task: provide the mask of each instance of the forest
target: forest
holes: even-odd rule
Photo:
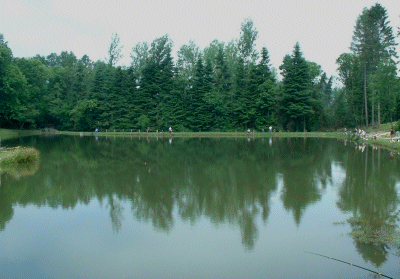
[[[243,131],[249,129],[257,131],[267,130],[271,124],[277,131],[324,131],[346,127],[375,126],[400,119],[400,82],[397,65],[396,38],[400,33],[390,26],[386,9],[378,3],[369,8],[365,8],[355,21],[353,38],[348,53],[341,54],[336,60],[338,77],[328,76],[319,64],[304,59],[299,42],[294,45],[292,54],[285,56],[279,69],[271,68],[267,47],[257,50],[255,42],[259,34],[251,19],[245,19],[241,25],[239,38],[226,43],[215,40],[202,50],[192,41],[180,47],[175,60],[172,55],[173,42],[168,35],[157,38],[152,43],[140,42],[132,48],[130,66],[116,66],[121,56],[120,40],[116,33],[112,35],[108,60],[92,62],[86,54],[79,59],[70,51],[26,58],[14,57],[4,36],[0,33],[0,127],[14,129],[37,129],[51,124],[57,129],[74,131],[135,130],[165,131],[171,126],[176,131]],[[335,77],[343,86],[333,86]]]

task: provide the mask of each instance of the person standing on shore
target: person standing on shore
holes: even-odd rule
[[[395,133],[393,128],[391,128],[390,133],[390,137],[392,142],[395,136]]]

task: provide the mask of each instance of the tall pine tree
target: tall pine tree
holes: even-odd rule
[[[309,72],[308,65],[301,52],[299,43],[296,43],[293,53],[291,57],[285,57],[284,64],[279,68],[282,70],[283,80],[283,94],[281,102],[281,109],[284,116],[284,125],[289,130],[294,131],[306,130],[307,126],[307,122],[314,112],[312,108],[312,101],[310,89],[311,83]]]
[[[368,9],[364,9],[362,13],[357,19],[351,46],[353,53],[359,56],[363,69],[363,89],[364,101],[365,123],[368,127],[370,116],[368,112],[369,102],[369,95],[375,94],[376,92],[369,90],[369,85],[375,83],[376,79],[374,77],[379,64],[384,60],[389,60],[396,56],[395,48],[397,44],[394,37],[392,29],[389,25],[389,23],[386,9],[378,3]],[[372,98],[371,113],[372,122],[374,122],[375,110],[374,98]],[[372,85],[370,89],[374,86]]]

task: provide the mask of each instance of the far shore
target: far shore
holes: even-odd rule
[[[366,144],[379,147],[390,150],[400,152],[400,142],[394,142],[390,140],[390,133],[383,131],[370,132],[370,134],[377,134],[379,138],[375,139],[368,138],[364,139],[354,135],[354,133],[350,132],[344,133],[346,132],[249,132],[251,133],[243,132],[174,132],[170,133],[152,132],[79,132],[63,131],[57,133],[63,135],[86,136],[109,137],[132,137],[155,138],[290,138],[328,138],[354,142],[358,144]]]
[[[49,132],[44,132],[40,130],[14,130],[0,129],[0,139],[6,139],[24,136],[44,134],[49,135],[53,134],[58,135],[85,136],[110,137],[133,137],[156,138],[239,138],[293,138],[297,137],[306,138],[329,138],[347,141],[357,142],[357,144],[365,144],[382,147],[386,149],[400,151],[400,142],[394,142],[390,140],[388,125],[384,124],[380,129],[368,129],[369,137],[365,139],[355,136],[353,132],[339,132],[337,131],[331,132],[259,132],[251,131],[250,133],[241,131],[242,132],[156,132],[151,131],[149,132],[117,132],[112,131],[102,132],[87,132],[61,131],[53,130]],[[370,136],[374,134],[378,135],[377,139],[371,139]]]
[[[245,132],[170,132],[172,133],[166,132],[80,132],[64,131],[60,131],[56,134],[70,135],[87,136],[124,136],[147,137],[200,137],[204,138],[225,137],[291,137],[328,137],[330,138],[335,137],[341,133],[336,132],[249,132],[251,133]]]
[[[20,130],[8,129],[4,129],[0,128],[0,140],[4,140],[8,139],[15,138],[23,136],[38,135],[42,133],[42,131],[38,130]]]

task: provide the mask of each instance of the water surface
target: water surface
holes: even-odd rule
[[[400,277],[397,247],[357,243],[349,233],[357,229],[345,220],[355,216],[364,218],[369,226],[383,226],[397,212],[400,171],[398,154],[391,157],[388,151],[336,140],[296,138],[217,139],[145,138],[38,136],[2,142],[4,146],[24,145],[37,147],[41,153],[40,163],[19,168],[2,170],[0,192],[0,278],[287,278],[359,278],[372,276],[370,272],[305,252],[313,252],[342,260],[395,277]]]

